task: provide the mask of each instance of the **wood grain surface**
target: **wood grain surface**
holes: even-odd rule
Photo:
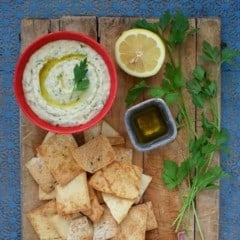
[[[181,199],[178,191],[168,191],[162,182],[161,175],[163,167],[163,159],[170,159],[180,162],[184,157],[186,153],[186,134],[184,130],[180,130],[174,142],[164,147],[149,152],[143,153],[134,150],[134,164],[143,167],[145,173],[154,177],[144,196],[143,201],[152,201],[158,224],[158,229],[147,232],[146,237],[147,240],[173,240],[178,238],[172,226],[172,222],[177,215],[181,204]],[[69,30],[83,32],[102,43],[114,59],[114,47],[115,41],[123,30],[129,29],[132,23],[137,18],[113,17],[103,17],[97,18],[94,16],[67,16],[60,19],[23,19],[21,25],[21,52],[34,39],[43,34],[56,31]],[[22,239],[27,240],[37,240],[38,238],[32,228],[26,216],[27,212],[41,204],[38,198],[38,187],[26,169],[25,163],[33,157],[36,153],[35,149],[41,142],[46,132],[33,125],[21,113],[21,178],[22,200]],[[182,58],[183,70],[188,78],[192,70],[199,61],[199,55],[202,41],[205,39],[216,46],[220,46],[220,21],[218,18],[208,19],[189,19],[191,26],[200,28],[198,34],[189,38],[185,44],[183,49],[184,57]],[[206,192],[205,191],[196,199],[196,205],[200,218],[205,236],[207,240],[218,240],[219,204],[219,196],[218,191]],[[122,71],[117,67],[119,83],[116,99],[112,108],[105,119],[124,136],[126,140],[126,146],[132,147],[124,126],[123,118],[126,108],[124,100],[128,89],[138,81]],[[189,240],[196,240],[200,239],[192,216],[190,223]],[[187,93],[185,93],[185,98],[189,105],[193,117],[199,118],[200,114],[194,108]],[[147,81],[156,84],[161,84],[163,69],[155,76]],[[219,156],[214,160],[219,164]],[[175,113],[174,107],[172,110],[173,114]],[[219,105],[220,103],[220,94],[219,96]]]

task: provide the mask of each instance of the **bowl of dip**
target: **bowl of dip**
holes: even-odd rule
[[[14,75],[14,90],[17,101],[23,113],[28,119],[41,128],[51,132],[62,133],[73,133],[83,131],[93,126],[103,119],[110,109],[114,101],[117,90],[117,72],[113,60],[104,47],[99,43],[90,37],[82,33],[67,31],[62,31],[44,35],[32,42],[21,54],[17,63]],[[82,87],[78,87],[79,82],[83,83]]]

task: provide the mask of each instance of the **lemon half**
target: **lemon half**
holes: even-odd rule
[[[115,57],[117,62],[121,69],[130,75],[137,77],[149,77],[154,75],[158,73],[162,66],[164,62],[165,56],[165,47],[163,42],[160,37],[156,34],[148,30],[142,29],[129,29],[131,30],[124,31],[117,40],[115,44]]]

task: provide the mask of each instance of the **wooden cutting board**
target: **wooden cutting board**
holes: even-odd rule
[[[145,153],[134,151],[134,164],[141,166],[146,174],[150,175],[154,178],[144,196],[144,201],[152,201],[158,224],[158,229],[146,233],[146,239],[151,240],[172,240],[177,239],[177,235],[171,225],[176,216],[181,205],[180,197],[178,191],[167,191],[161,179],[161,175],[163,167],[163,159],[171,159],[179,162],[184,158],[186,150],[186,135],[184,130],[180,130],[176,140],[165,147]],[[97,18],[93,16],[67,16],[59,19],[23,19],[21,23],[21,50],[23,50],[29,43],[40,35],[55,31],[68,30],[84,32],[86,34],[97,40],[106,47],[114,59],[114,45],[115,41],[122,31],[130,28],[131,24],[137,18],[113,17],[103,17]],[[24,165],[32,157],[36,154],[35,149],[41,142],[46,132],[31,124],[25,117],[21,115],[21,179],[22,201],[22,239],[27,240],[33,240],[38,239],[29,222],[25,214],[42,203],[38,199],[38,188]],[[196,63],[198,64],[202,41],[205,40],[216,46],[220,46],[220,20],[217,18],[205,19],[207,18],[193,18],[189,19],[191,26],[196,27],[200,29],[196,36],[190,37],[185,44],[183,50],[184,56],[182,60],[183,68],[186,75],[190,78],[190,74]],[[205,191],[196,200],[196,208],[199,215],[203,231],[207,240],[214,240],[218,239],[219,210],[219,191]],[[124,125],[123,118],[126,109],[124,101],[129,87],[136,83],[136,79],[129,76],[123,72],[117,66],[119,81],[119,85],[116,100],[111,110],[105,119],[124,136],[126,140],[126,146],[131,147]],[[190,220],[189,240],[196,240],[200,239],[193,216]],[[156,76],[148,80],[149,83],[157,84],[161,84],[163,70]],[[200,114],[194,110],[187,92],[185,98],[188,103],[193,115],[196,119],[200,119]],[[219,156],[215,160],[219,165]],[[172,108],[173,115],[176,111]],[[218,74],[213,71],[213,74]]]

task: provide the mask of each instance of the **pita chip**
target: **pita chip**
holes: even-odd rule
[[[61,237],[63,239],[67,239],[68,232],[68,228],[69,230],[71,220],[67,220],[67,219],[57,214],[54,215],[49,218],[51,223]]]
[[[84,136],[85,142],[87,142],[95,138],[100,135],[103,135],[108,138],[109,141],[111,145],[115,145],[124,144],[125,142],[124,138],[119,134],[119,132],[114,129],[107,121],[103,120],[103,121],[92,127],[84,132]]]
[[[82,172],[70,182],[67,185],[63,186],[57,185],[56,188],[56,196],[57,210],[59,215],[73,214],[78,212],[81,211],[85,211],[90,210],[91,207],[89,193],[86,172]]]
[[[51,216],[52,216],[57,213],[56,204],[57,203],[53,200],[52,200],[31,211],[27,214],[27,216],[39,238],[39,239],[50,240],[54,239],[58,240],[62,239],[61,237],[56,230],[52,225],[50,221]]]
[[[104,211],[104,208],[100,204],[98,200],[97,196],[94,189],[93,188],[89,186],[89,192],[91,205],[91,209],[86,211],[81,211],[84,215],[88,216],[89,219],[93,222],[94,222],[98,221],[101,217]]]
[[[152,179],[152,177],[148,175],[144,174],[142,174],[141,179],[140,187],[138,195],[138,197],[136,198],[134,203],[137,204],[139,203],[143,195],[150,183]]]
[[[95,222],[93,225],[94,232],[93,239],[94,240],[105,240],[110,239],[115,236],[116,236],[118,230],[118,226],[115,220],[109,210],[106,206],[102,206],[104,207],[104,212],[99,221]]]
[[[42,142],[43,143],[44,143],[50,138],[55,135],[57,134],[52,132],[47,132],[47,133],[44,138]]]
[[[129,210],[133,204],[134,202],[134,200],[121,198],[115,196],[111,194],[106,193],[102,193],[103,198],[111,213],[114,218],[118,224],[127,216]]]
[[[85,142],[87,142],[95,138],[100,135],[101,135],[101,125],[102,123],[101,122],[88,129],[83,132]]]
[[[68,233],[67,240],[92,240],[93,238],[93,227],[89,220],[88,220],[86,216],[82,216],[82,217],[75,219],[71,221]]]
[[[146,205],[142,204],[134,206],[129,210],[129,213],[119,225],[118,233],[116,237],[112,238],[114,240],[126,240],[145,240],[145,234],[146,230],[147,218],[148,211]]]
[[[132,164],[133,152],[134,151],[130,148],[115,146],[113,148],[115,152],[116,156],[116,160],[119,161],[127,163]]]
[[[117,161],[112,162],[112,163],[96,172],[89,180],[89,184],[98,191],[112,194],[121,198],[134,199],[138,196],[139,191],[142,172],[141,168],[135,165],[125,163]]]
[[[60,185],[64,185],[71,181],[75,177],[80,173],[81,169],[75,161],[72,155],[73,149],[77,148],[77,144],[74,138],[71,134],[55,134],[49,138],[41,145],[37,149],[39,155],[45,162],[48,168],[57,181]]]
[[[116,158],[115,153],[107,138],[103,135],[99,135],[99,136],[93,139],[81,146],[74,150],[73,151],[73,156],[76,161],[81,168],[90,173],[93,173],[111,163]]]
[[[151,201],[147,201],[149,202],[144,203],[147,207],[148,212],[147,219],[146,231],[151,231],[149,230],[157,229],[158,227],[157,221],[153,210],[153,206]]]
[[[34,157],[26,163],[26,167],[32,176],[33,178],[44,191],[48,193],[54,190],[56,184],[56,180],[55,179],[49,170],[46,164],[41,158],[37,157]]]
[[[39,187],[39,200],[51,200],[56,198],[56,191],[55,189],[52,191],[48,193],[47,193],[44,191]]]

